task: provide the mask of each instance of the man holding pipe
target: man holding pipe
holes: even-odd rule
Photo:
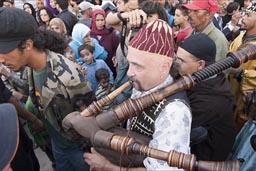
[[[173,62],[174,52],[172,30],[168,23],[161,20],[156,20],[144,26],[129,43],[127,59],[129,63],[129,68],[127,74],[133,82],[133,92],[131,98],[136,99],[154,92],[173,82],[173,78],[169,73]],[[192,119],[190,109],[186,100],[186,95],[184,91],[170,96],[154,104],[147,108],[136,117],[130,119],[130,130],[139,134],[150,137],[151,139],[148,145],[154,148],[166,151],[175,150],[183,153],[190,154],[190,133],[191,121]],[[120,166],[115,165],[111,163],[104,157],[92,149],[92,153],[84,153],[85,160],[90,166],[92,170],[120,170]],[[78,112],[69,114],[64,120],[63,123],[64,128],[68,129],[73,128],[86,138],[90,134],[85,126],[88,122],[87,118],[82,116]],[[143,160],[144,167],[130,168],[128,170],[180,170],[177,168],[168,166],[167,162],[148,157]],[[94,128],[102,126],[96,118]],[[90,137],[93,143],[93,135]],[[121,168],[122,170],[126,170],[128,168]],[[102,113],[97,116],[105,115]],[[93,118],[88,118],[92,120],[93,122]]]

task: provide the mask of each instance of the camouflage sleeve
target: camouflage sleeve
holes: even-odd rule
[[[75,86],[68,88],[68,91],[73,94],[72,99],[71,97],[71,102],[75,110],[80,111],[87,107],[88,106],[94,101],[96,100],[96,98],[94,92],[93,92],[89,83],[87,80],[83,79],[83,81],[81,81],[81,83]]]
[[[85,107],[92,103],[95,99],[95,95],[91,87],[90,83],[86,80],[84,76],[78,67],[73,63],[69,65],[69,68],[72,74],[71,75],[70,80],[67,80],[66,89],[66,90],[68,93],[70,98],[73,105],[76,110],[80,110]]]
[[[65,88],[71,99],[76,95],[79,94],[85,94],[91,91],[92,91],[92,89],[88,81],[87,81],[78,67],[73,61],[71,61],[63,56],[59,55],[50,61],[52,66],[52,72],[53,72],[56,77],[57,75],[58,80],[60,80]],[[54,82],[56,82],[57,81],[53,79],[55,78],[50,79]]]

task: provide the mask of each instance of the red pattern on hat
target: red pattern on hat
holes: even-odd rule
[[[140,29],[140,30],[129,43],[129,47],[130,46],[138,50],[139,50],[152,53],[161,55],[172,58],[174,53],[174,43],[173,39],[172,30],[168,23],[162,20],[159,19],[149,23]]]

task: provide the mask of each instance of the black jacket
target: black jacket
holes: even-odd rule
[[[231,151],[235,140],[235,125],[233,116],[233,112],[235,104],[234,97],[229,83],[224,74],[222,73],[215,77],[209,79],[198,84],[190,90],[188,92],[188,96],[190,104],[192,111],[192,128],[202,126],[208,130],[207,139],[201,143],[193,146],[191,148],[192,153],[196,155],[198,160],[211,160],[216,161],[221,160],[225,160],[228,155]]]
[[[12,95],[12,94],[6,87],[4,83],[0,77],[0,103],[8,103],[9,100]]]

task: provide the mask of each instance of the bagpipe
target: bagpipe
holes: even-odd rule
[[[239,170],[239,162],[235,160],[231,161],[216,162],[210,161],[196,161],[196,156],[192,154],[185,154],[172,150],[168,152],[163,151],[146,146],[150,140],[150,138],[131,131],[124,130],[117,127],[121,122],[138,115],[146,108],[159,101],[171,95],[180,91],[187,90],[204,80],[221,72],[231,67],[236,68],[249,60],[256,59],[256,45],[249,45],[244,48],[235,52],[229,52],[225,58],[191,75],[186,75],[172,83],[148,95],[135,99],[129,99],[114,107],[108,111],[101,113],[102,107],[110,100],[116,96],[131,83],[127,83],[124,87],[113,92],[110,96],[106,97],[102,100],[94,102],[83,111],[80,113],[83,117],[83,133],[79,132],[79,129],[76,131],[86,138],[89,138],[94,148],[112,162],[125,167],[130,166],[131,162],[133,167],[143,166],[142,162],[145,157],[151,157],[157,159],[166,161],[171,167],[175,167],[191,171],[195,170],[202,171],[218,170],[219,171],[235,171]],[[109,150],[113,150],[117,152],[114,152]]]

